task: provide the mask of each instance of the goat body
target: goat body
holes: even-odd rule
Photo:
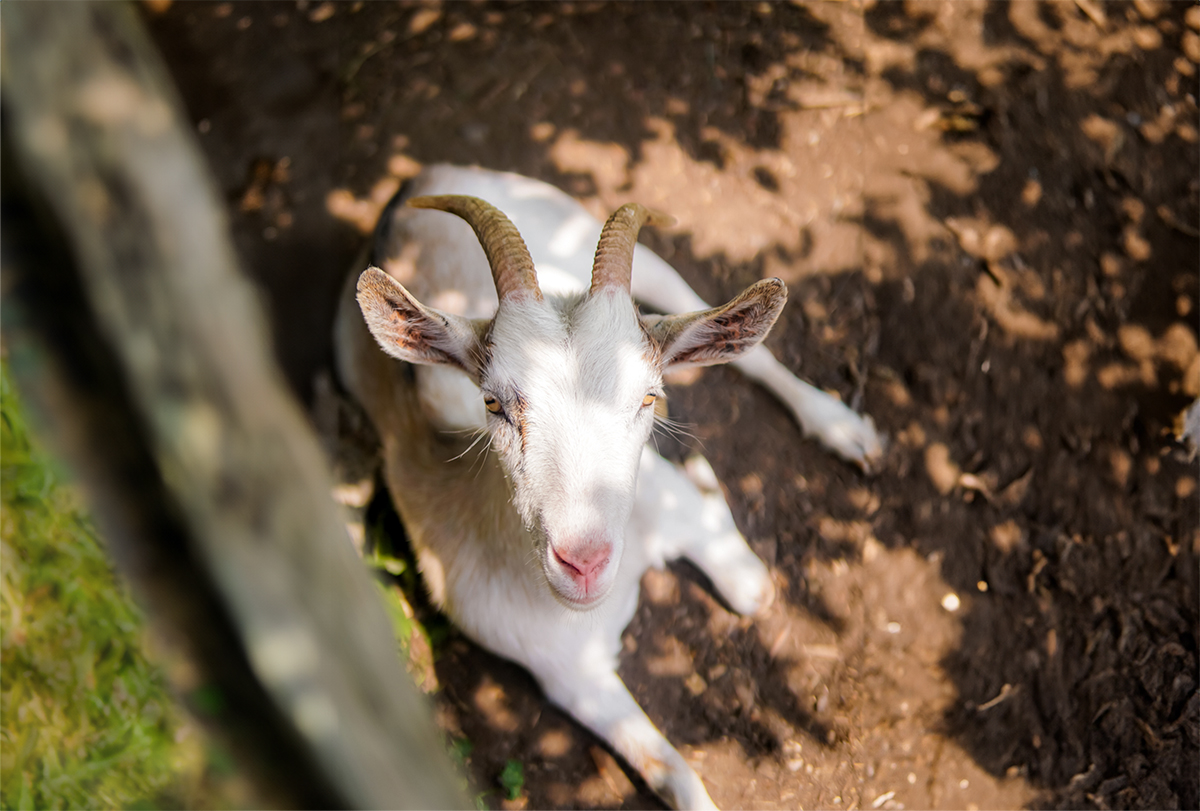
[[[469,637],[530,669],[550,698],[607,741],[667,800],[678,807],[713,807],[703,783],[641,710],[616,674],[621,634],[636,610],[640,578],[647,568],[684,555],[699,565],[733,609],[750,615],[764,610],[775,594],[768,570],[746,544],[717,488],[703,488],[646,446],[666,368],[732,362],[781,397],[809,433],[864,467],[879,456],[881,445],[869,420],[794,377],[759,345],[783,306],[786,292],[778,280],[761,281],[723,307],[710,309],[665,262],[633,241],[641,224],[656,215],[637,206],[622,207],[604,229],[572,198],[545,184],[515,175],[451,166],[432,166],[415,178],[382,214],[371,249],[372,269],[350,279],[339,308],[335,342],[341,380],[367,411],[382,439],[387,486],[412,540],[423,576],[434,600]],[[635,311],[630,295],[656,308],[687,315],[645,316]],[[472,444],[482,432],[491,446],[472,452]],[[405,201],[462,216],[404,206]]]

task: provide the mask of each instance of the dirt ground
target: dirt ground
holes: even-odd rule
[[[328,382],[334,296],[381,204],[423,164],[447,161],[521,172],[563,186],[600,216],[633,199],[675,214],[679,227],[643,237],[713,303],[766,275],[786,280],[792,300],[767,344],[797,373],[871,414],[891,441],[884,467],[870,478],[806,441],[778,404],[728,369],[713,369],[669,388],[672,417],[691,426],[692,438],[658,440],[669,457],[701,448],[718,472],[740,526],[786,587],[771,616],[753,623],[726,612],[687,564],[646,578],[642,606],[627,633],[622,675],[650,716],[695,765],[721,807],[797,808],[1190,807],[1200,804],[1197,468],[1172,436],[1173,417],[1200,392],[1197,115],[1200,8],[1177,2],[638,3],[471,4],[154,3],[143,7],[225,193],[239,250],[271,313],[278,355],[298,395],[311,405]],[[544,701],[529,676],[450,631],[436,666],[438,719],[449,732],[472,743],[465,766],[492,807],[661,807],[591,735]],[[525,769],[517,799],[506,801],[498,779],[510,759]]]

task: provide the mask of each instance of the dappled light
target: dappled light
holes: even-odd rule
[[[709,303],[723,302],[754,281],[776,275],[789,284],[789,303],[766,344],[786,367],[873,418],[891,442],[876,476],[866,477],[805,439],[781,406],[730,368],[669,377],[670,415],[686,429],[654,438],[668,460],[706,455],[743,534],[771,570],[779,595],[769,612],[753,621],[729,611],[697,568],[682,563],[645,575],[640,608],[624,638],[621,676],[652,719],[705,780],[717,805],[767,807],[1146,807],[1197,804],[1197,483],[1173,429],[1176,414],[1200,395],[1197,116],[1200,9],[1158,1],[906,2],[679,4],[175,4],[146,16],[175,74],[229,202],[238,246],[270,306],[277,351],[295,391],[309,401],[331,370],[330,331],[337,292],[388,199],[426,166],[446,162],[517,172],[560,186],[600,219],[632,200],[673,215],[677,224],[641,235]],[[435,615],[411,568],[393,578],[417,619],[431,624],[428,676],[444,731],[465,745],[465,768],[490,807],[657,807],[657,797],[588,732],[546,701],[526,672],[481,650]],[[400,525],[378,497],[357,533],[367,554],[384,523],[398,536]],[[333,446],[355,419],[326,389],[324,421]],[[512,793],[499,782],[510,760],[521,761],[523,784]],[[189,414],[185,439],[204,448],[205,419]],[[559,246],[564,253],[592,249],[570,228]],[[433,307],[470,309],[451,295]]]

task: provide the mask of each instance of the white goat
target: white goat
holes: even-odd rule
[[[782,398],[809,432],[864,467],[881,453],[873,426],[836,400],[796,379],[759,344],[785,304],[786,288],[777,278],[756,283],[723,307],[709,309],[666,263],[635,242],[639,228],[659,216],[633,203],[618,210],[603,228],[567,195],[536,180],[478,169],[430,166],[385,210],[376,232],[369,269],[345,290],[336,327],[337,360],[342,381],[368,412],[382,440],[388,487],[412,540],[423,576],[436,604],[480,644],[529,668],[550,698],[612,745],[666,800],[679,807],[713,807],[702,781],[643,713],[616,674],[621,633],[635,612],[641,575],[681,555],[696,562],[735,611],[753,615],[769,606],[775,591],[767,569],[742,538],[719,491],[704,491],[647,447],[667,368],[733,362]],[[696,310],[684,315],[639,315],[630,295],[666,312]],[[487,435],[492,452],[467,453],[479,433]]]

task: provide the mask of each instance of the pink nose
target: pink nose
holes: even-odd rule
[[[610,559],[612,550],[610,544],[591,544],[580,548],[562,549],[552,546],[551,550],[555,559],[580,588],[586,592],[590,590]]]

